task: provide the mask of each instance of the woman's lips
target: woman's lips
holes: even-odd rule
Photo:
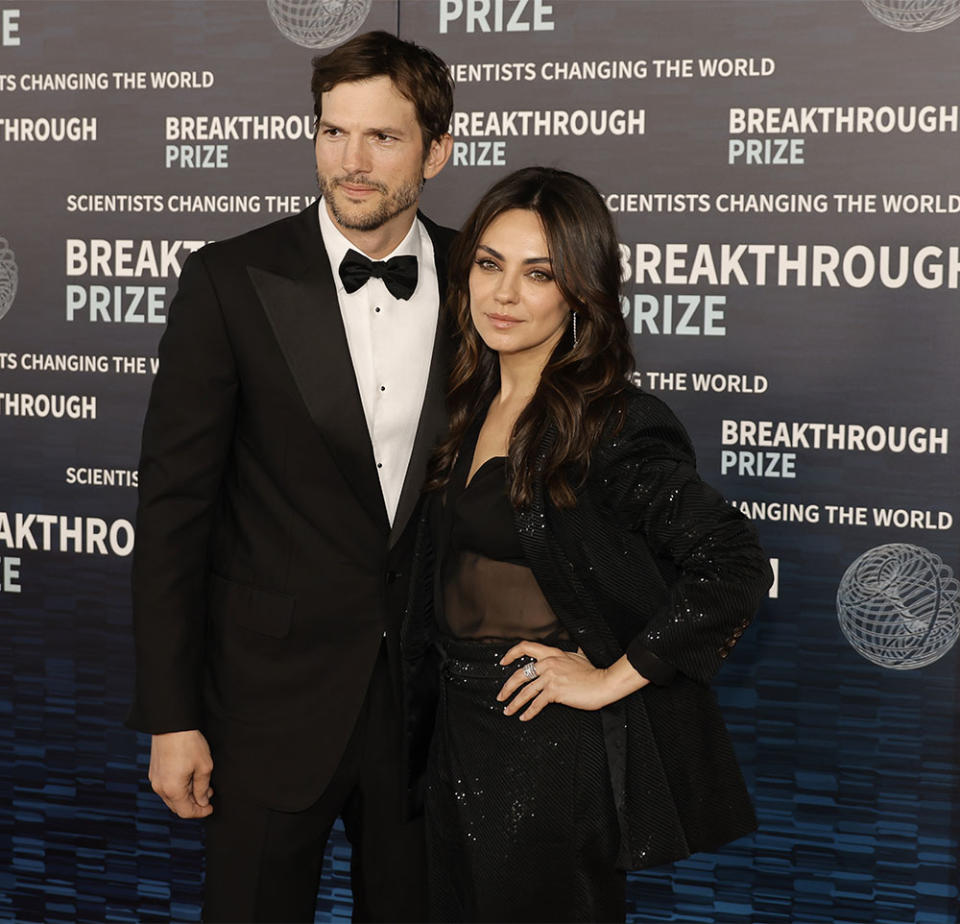
[[[485,314],[495,328],[500,329],[508,329],[520,323],[520,320],[508,315],[489,313]]]

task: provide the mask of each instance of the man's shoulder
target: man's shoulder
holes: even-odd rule
[[[321,244],[315,201],[301,212],[283,217],[241,233],[235,236],[207,243],[199,252],[207,266],[211,268],[228,267],[235,268],[239,265],[256,264],[269,264],[274,258],[286,262],[298,250],[301,243],[310,240],[315,232],[316,241],[311,241],[311,245]]]
[[[456,229],[451,228],[440,225],[425,215],[422,211],[418,211],[417,216],[427,231],[435,246],[439,246],[445,250],[449,248],[458,233]]]

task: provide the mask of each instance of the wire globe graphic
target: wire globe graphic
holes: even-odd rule
[[[940,28],[960,17],[960,0],[863,0],[866,7],[875,18],[886,25],[898,30],[910,32],[924,32]]]
[[[17,290],[18,280],[18,271],[13,252],[6,239],[0,237],[0,319],[2,319],[12,307]]]
[[[960,585],[950,569],[936,553],[915,545],[892,543],[870,549],[855,560],[844,573],[837,592],[837,606],[840,628],[852,647],[867,660],[882,667],[901,670],[917,669],[937,661],[951,649],[960,634]]]
[[[303,47],[318,49],[337,45],[355,33],[367,18],[373,0],[267,0],[268,11],[279,31],[289,40]]]

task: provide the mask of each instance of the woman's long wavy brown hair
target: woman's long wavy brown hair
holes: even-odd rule
[[[548,360],[535,393],[515,424],[507,453],[511,503],[517,508],[531,504],[534,480],[540,469],[551,501],[560,508],[576,504],[575,488],[586,477],[591,453],[609,416],[622,405],[626,380],[634,365],[620,302],[620,262],[617,238],[608,210],[596,189],[586,180],[569,172],[543,167],[528,167],[510,174],[491,187],[476,206],[456,240],[450,256],[446,309],[460,335],[448,386],[449,433],[433,454],[425,490],[439,490],[447,485],[462,441],[469,427],[496,396],[500,383],[498,354],[482,341],[470,317],[469,279],[481,237],[492,221],[506,211],[520,209],[535,212],[542,222],[555,280],[569,307],[577,312],[577,341],[574,345],[570,324]],[[541,464],[535,459],[548,432],[554,432]]]

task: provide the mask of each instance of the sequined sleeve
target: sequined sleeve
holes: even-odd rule
[[[693,450],[686,432],[668,408],[655,397],[637,392],[630,398],[620,432],[603,441],[596,456],[606,503],[613,516],[627,528],[641,533],[657,557],[671,561],[677,570],[665,605],[657,609],[628,647],[627,656],[638,671],[658,683],[669,682],[673,668],[702,683],[708,684],[753,618],[773,576],[752,524],[697,475]]]

